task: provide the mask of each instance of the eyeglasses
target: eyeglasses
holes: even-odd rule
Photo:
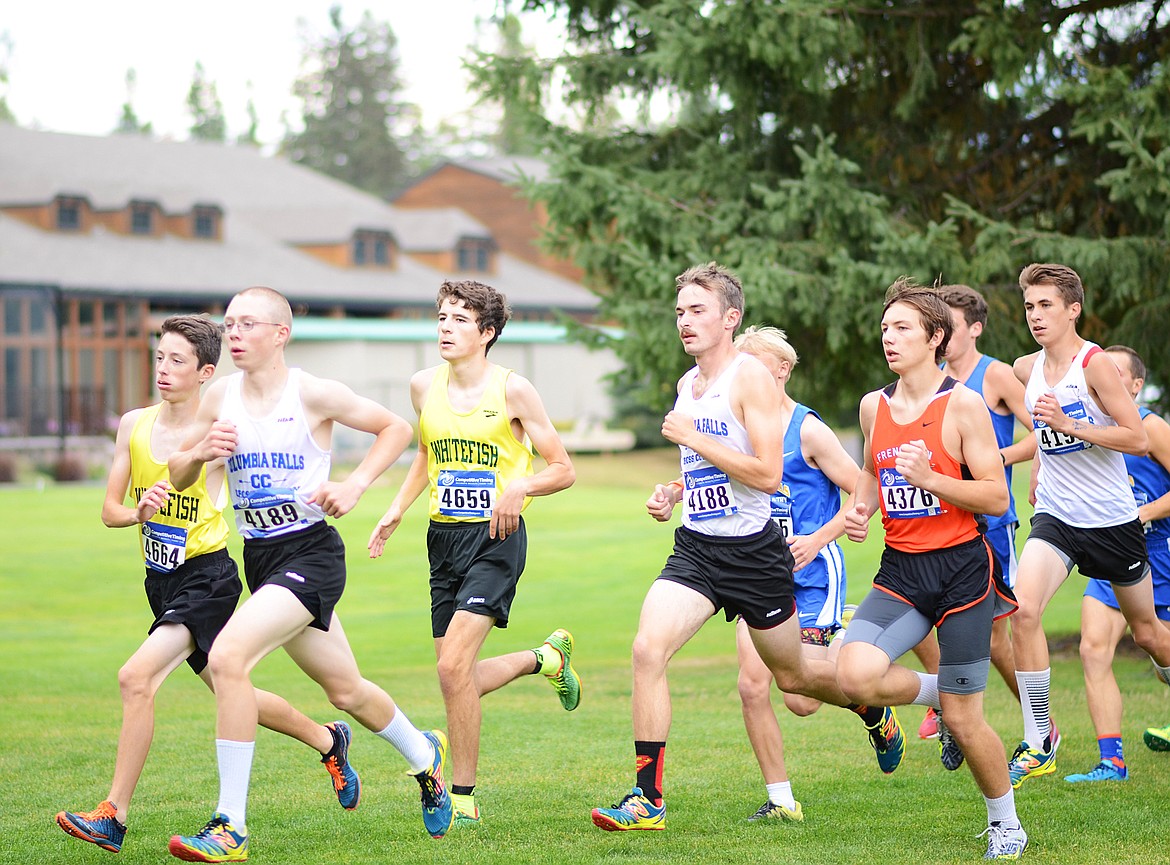
[[[279,323],[260,321],[247,319],[239,321],[229,320],[224,320],[223,325],[225,333],[230,332],[233,328],[237,328],[241,333],[247,333],[253,330],[255,326],[260,325],[283,326]]]

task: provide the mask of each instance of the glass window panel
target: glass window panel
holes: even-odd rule
[[[115,302],[107,302],[102,305],[103,335],[109,337],[116,337],[119,333],[119,304]]]
[[[11,295],[3,298],[4,316],[4,330],[6,334],[15,335],[22,333],[23,308],[26,300],[18,295]]]
[[[50,316],[50,303],[44,296],[40,295],[29,298],[29,333],[34,334],[43,334],[47,329]]]
[[[80,208],[80,201],[73,199],[59,199],[57,207],[57,228],[62,229],[71,230],[80,228],[81,221]]]
[[[153,229],[153,210],[148,206],[133,206],[131,214],[131,232],[137,234],[151,234]]]

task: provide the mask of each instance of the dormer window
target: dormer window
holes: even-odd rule
[[[492,269],[491,254],[493,250],[493,245],[490,241],[465,238],[458,243],[457,250],[457,269],[464,272],[488,272]]]
[[[135,202],[130,205],[130,229],[132,234],[141,235],[153,235],[155,226],[155,207],[149,203]]]
[[[219,207],[207,206],[196,206],[193,210],[193,236],[202,239],[218,239],[221,214]]]
[[[392,266],[392,241],[389,233],[374,231],[360,231],[355,233],[352,246],[352,262],[355,267],[378,267],[383,268]]]
[[[84,205],[83,199],[72,197],[58,197],[56,204],[56,225],[59,230],[76,231],[82,229],[82,209]]]

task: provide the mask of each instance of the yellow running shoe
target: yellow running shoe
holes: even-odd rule
[[[790,809],[768,800],[747,820],[752,821],[762,821],[775,820],[793,822],[803,822],[803,816],[802,805],[795,801],[794,808]]]
[[[1021,741],[1009,762],[1009,772],[1012,789],[1018,789],[1026,779],[1046,775],[1055,772],[1056,766],[1056,747],[1053,746],[1047,751],[1029,746],[1026,741]]]
[[[1147,728],[1143,735],[1143,740],[1148,748],[1155,751],[1170,751],[1170,725],[1160,728]]]
[[[183,861],[213,863],[246,861],[248,857],[248,837],[246,833],[237,831],[224,814],[217,812],[195,836],[174,836],[170,839],[168,847],[170,853]]]
[[[454,825],[466,828],[473,828],[479,826],[481,821],[480,811],[473,795],[451,794],[451,798],[454,811]]]

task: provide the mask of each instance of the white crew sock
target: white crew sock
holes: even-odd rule
[[[790,810],[794,810],[796,803],[792,793],[790,780],[781,782],[766,784],[769,800],[774,804],[779,805]]]
[[[1007,793],[1000,797],[992,799],[985,796],[989,824],[998,823],[1006,829],[1014,829],[1020,827],[1014,801],[1014,790],[1009,786]]]
[[[920,686],[919,692],[912,704],[929,706],[937,710],[941,708],[938,689],[938,675],[914,671],[919,678]]]
[[[255,748],[255,742],[244,742],[220,739],[216,739],[216,747],[220,785],[217,812],[226,815],[236,830],[242,832],[246,831],[246,809],[251,770]]]
[[[390,743],[406,760],[411,774],[417,774],[432,765],[434,757],[434,748],[431,743],[410,721],[401,709],[396,707],[395,714],[386,728],[376,734]]]

